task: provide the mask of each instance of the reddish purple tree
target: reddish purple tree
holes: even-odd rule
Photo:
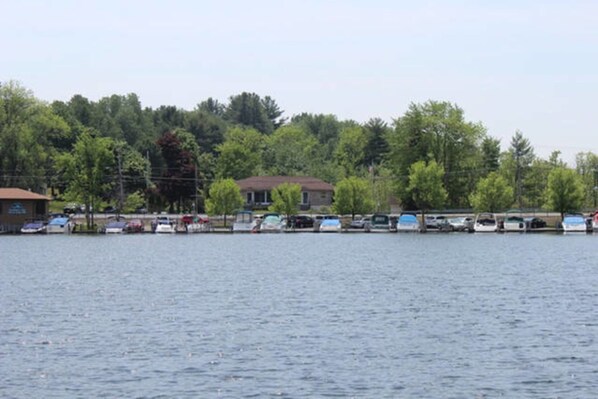
[[[168,203],[170,213],[174,212],[174,205],[177,204],[177,211],[181,211],[181,206],[184,199],[192,197],[195,193],[195,185],[196,167],[191,153],[183,149],[179,138],[172,132],[167,132],[156,142],[166,163],[166,167],[158,184],[159,192]]]

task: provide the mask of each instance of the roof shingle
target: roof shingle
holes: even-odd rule
[[[39,194],[25,190],[17,188],[0,188],[0,199],[9,200],[45,200],[49,201],[50,199],[49,197]]]
[[[236,181],[237,184],[242,191],[270,190],[283,183],[292,183],[301,184],[302,190],[313,191],[335,191],[332,185],[316,178],[305,176],[254,176],[248,178]]]

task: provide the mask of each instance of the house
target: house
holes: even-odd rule
[[[0,231],[11,232],[18,231],[27,219],[46,219],[48,212],[50,199],[49,197],[18,188],[0,188]]]
[[[256,176],[236,181],[245,200],[245,208],[250,209],[265,209],[272,203],[271,192],[274,188],[283,183],[288,183],[299,184],[301,187],[301,197],[300,210],[318,209],[331,206],[334,189],[332,185],[316,178],[304,176]]]

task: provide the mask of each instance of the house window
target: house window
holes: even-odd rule
[[[262,203],[266,202],[266,198],[265,193],[264,191],[259,191],[254,193],[254,199],[255,203]]]
[[[247,192],[246,195],[246,201],[249,205],[250,204],[253,202],[253,192]]]
[[[3,204],[4,203],[0,202],[0,214],[4,213],[3,212]]]
[[[304,191],[303,193],[302,191],[302,204],[308,204],[309,202],[309,193]]]
[[[35,205],[36,215],[45,215],[46,211],[46,205],[44,201],[36,201]]]
[[[266,193],[266,202],[268,203],[272,203],[272,200],[271,193],[272,192],[268,191]]]

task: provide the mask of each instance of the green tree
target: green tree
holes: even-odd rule
[[[269,208],[271,211],[286,215],[288,221],[289,217],[298,213],[299,205],[301,201],[301,187],[299,184],[289,183],[283,183],[273,189],[271,193],[273,202]]]
[[[500,140],[489,136],[486,136],[482,141],[481,145],[482,159],[482,163],[481,165],[484,170],[485,174],[498,170],[499,166],[500,152]]]
[[[456,105],[446,102],[429,101],[423,104],[411,104],[407,112],[401,117],[395,120],[395,129],[388,137],[390,151],[388,155],[389,164],[393,169],[398,183],[400,200],[407,209],[414,207],[410,193],[407,191],[409,171],[410,166],[417,161],[436,161],[444,170],[443,182],[448,195],[448,205],[455,207],[465,206],[467,196],[473,188],[477,175],[476,171],[480,169],[480,143],[486,134],[486,129],[480,124],[465,121],[463,110]]]
[[[545,196],[546,200],[546,207],[553,211],[559,212],[562,219],[565,212],[578,210],[582,207],[584,198],[583,182],[581,178],[574,170],[563,167],[557,167],[550,172],[548,179]]]
[[[524,138],[520,131],[517,130],[511,141],[509,152],[514,162],[514,179],[516,199],[519,208],[523,208],[523,183],[526,175],[535,156],[531,145],[528,139]]]
[[[344,170],[346,176],[355,175],[356,170],[359,165],[362,165],[365,158],[365,150],[368,143],[368,139],[362,127],[356,126],[342,129],[336,149],[335,154],[335,158]]]
[[[243,203],[243,199],[240,193],[240,189],[233,179],[222,179],[214,182],[209,189],[209,197],[206,201],[206,208],[209,215],[223,215],[224,219],[224,225],[226,228],[226,216],[230,214],[234,211],[242,207]]]
[[[354,219],[355,215],[369,213],[374,206],[370,189],[370,185],[366,179],[363,179],[352,176],[344,179],[337,183],[334,194],[334,204],[333,206],[336,213],[341,214],[351,214],[352,219]]]
[[[256,174],[262,169],[262,155],[264,150],[265,144],[264,136],[255,129],[244,129],[237,127],[226,132],[226,141],[217,147],[219,156],[216,162],[216,175],[220,178],[232,178],[236,180],[245,178]]]
[[[230,97],[230,101],[224,113],[224,118],[232,124],[241,125],[247,127],[253,128],[265,134],[273,133],[275,124],[270,118],[279,111],[273,109],[274,102],[270,99],[268,105],[270,109],[267,110],[262,99],[256,93],[250,93],[244,92],[240,94]]]
[[[427,165],[424,161],[419,161],[410,166],[409,172],[409,181],[407,191],[411,194],[413,202],[422,212],[422,220],[425,220],[425,214],[428,210],[442,207],[446,201],[447,193],[443,186],[442,180],[444,175],[444,169],[434,161],[430,161]],[[423,224],[425,231],[425,222]]]
[[[79,137],[72,152],[58,155],[56,160],[58,169],[62,171],[65,178],[69,181],[67,189],[67,197],[77,200],[85,204],[86,223],[88,230],[94,223],[94,211],[99,203],[100,199],[104,193],[110,191],[114,183],[113,175],[114,157],[113,151],[114,143],[111,138],[96,137],[91,130],[87,130]]]
[[[264,154],[264,161],[266,170],[271,174],[288,176],[299,175],[305,175],[311,166],[314,159],[314,154],[318,143],[316,139],[298,126],[288,125],[277,129],[272,135],[267,138],[267,148]]]
[[[598,208],[598,203],[597,199],[598,191],[598,155],[592,152],[581,152],[576,155],[576,170],[582,180],[584,187],[585,198],[584,203],[587,206],[593,206],[594,208]]]
[[[378,165],[385,159],[389,149],[387,138],[390,130],[386,122],[379,118],[371,118],[364,126],[364,127],[368,141],[365,151],[365,160],[368,165]]]
[[[496,172],[491,172],[488,176],[480,180],[476,186],[476,190],[470,195],[470,201],[476,212],[497,212],[505,209],[511,206],[513,202],[513,190],[508,183],[505,178]]]

